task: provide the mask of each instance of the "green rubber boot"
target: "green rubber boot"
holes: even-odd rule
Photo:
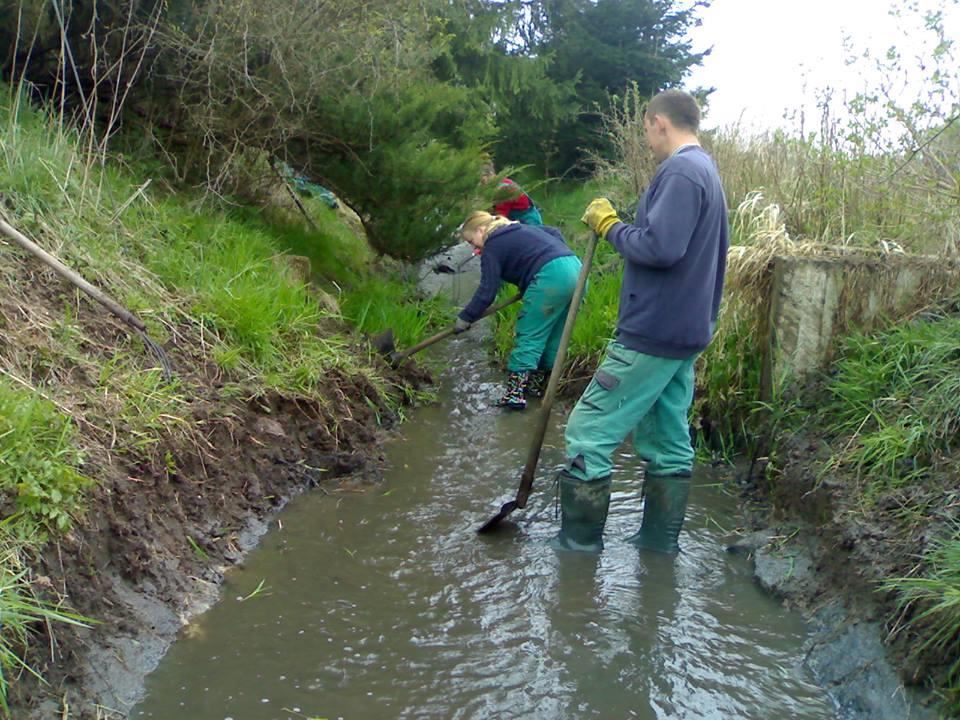
[[[560,501],[562,514],[560,531],[556,537],[549,541],[551,547],[559,551],[600,552],[603,548],[602,536],[607,516],[610,498],[610,477],[588,481],[583,481],[563,470],[559,474],[560,492]]]
[[[644,484],[644,503],[642,524],[640,530],[625,541],[640,548],[673,555],[679,551],[678,538],[684,519],[690,486],[690,477],[674,476],[646,476]]]

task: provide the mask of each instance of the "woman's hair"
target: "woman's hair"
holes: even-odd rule
[[[507,218],[481,210],[477,210],[470,213],[460,227],[461,233],[468,230],[480,230],[485,238],[493,229],[514,222]]]

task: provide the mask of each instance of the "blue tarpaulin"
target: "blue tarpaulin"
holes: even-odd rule
[[[328,189],[318,184],[311,181],[303,175],[295,173],[291,167],[284,162],[281,166],[281,173],[285,179],[292,183],[298,193],[305,196],[317,198],[324,202],[327,206],[333,209],[337,208],[339,204],[335,195]]]

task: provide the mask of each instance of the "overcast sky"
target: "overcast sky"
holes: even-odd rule
[[[881,56],[893,43],[915,55],[924,51],[919,41],[924,34],[905,22],[888,16],[889,0],[713,0],[712,6],[699,12],[704,24],[690,33],[696,52],[713,46],[712,52],[688,79],[688,87],[715,86],[704,124],[706,128],[735,123],[741,118],[745,126],[762,129],[784,126],[784,109],[796,110],[803,107],[816,116],[815,91],[826,86],[836,88],[835,97],[856,93],[864,87],[865,64],[849,67],[845,65],[844,35],[848,35],[854,48],[861,52],[866,48]],[[928,8],[946,4],[948,35],[960,40],[960,2],[956,0],[919,0],[921,7]]]

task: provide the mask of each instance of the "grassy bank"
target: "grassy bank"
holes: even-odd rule
[[[873,334],[854,333],[843,343],[829,373],[825,373],[814,390],[791,398],[781,409],[781,435],[808,438],[818,446],[818,453],[792,457],[774,444],[774,463],[767,472],[767,493],[777,500],[781,481],[799,473],[805,475],[809,497],[829,496],[834,507],[844,509],[823,522],[875,528],[879,539],[861,538],[875,555],[876,567],[870,568],[851,561],[857,575],[866,579],[886,617],[892,643],[914,679],[942,693],[950,712],[960,712],[960,498],[955,481],[960,474],[960,411],[957,400],[960,383],[960,319],[953,304]],[[850,537],[855,538],[864,531],[850,530]]]
[[[45,601],[39,598],[33,583],[32,560],[50,534],[68,531],[76,514],[82,510],[83,491],[92,481],[80,472],[84,454],[76,447],[74,426],[52,403],[12,382],[6,377],[0,377],[0,497],[3,501],[3,520],[0,524],[0,617],[3,621],[0,636],[0,707],[6,714],[8,688],[12,677],[33,671],[22,658],[37,625],[54,623],[85,624],[91,622],[61,607],[61,603]]]
[[[5,705],[10,682],[43,656],[35,641],[59,622],[81,622],[69,611],[66,599],[37,574],[43,548],[66,541],[97,523],[105,476],[179,478],[191,451],[203,456],[214,427],[234,427],[238,409],[255,402],[264,408],[280,401],[255,399],[289,397],[329,419],[322,432],[341,438],[340,423],[352,422],[346,400],[375,408],[377,418],[399,413],[417,390],[393,377],[360,337],[392,326],[399,342],[411,343],[449,318],[449,309],[417,300],[399,269],[378,265],[362,237],[337,212],[305,199],[314,227],[307,225],[290,203],[263,212],[172,188],[156,163],[91,153],[89,140],[58,119],[30,107],[21,97],[0,86],[0,181],[3,216],[14,226],[139,316],[173,361],[173,378],[166,378],[140,341],[104,310],[12,245],[1,245],[3,286],[0,296],[0,498],[5,518],[0,529],[0,701]],[[313,285],[287,257],[292,253],[310,258]],[[339,382],[361,390],[348,399],[332,392]]]

